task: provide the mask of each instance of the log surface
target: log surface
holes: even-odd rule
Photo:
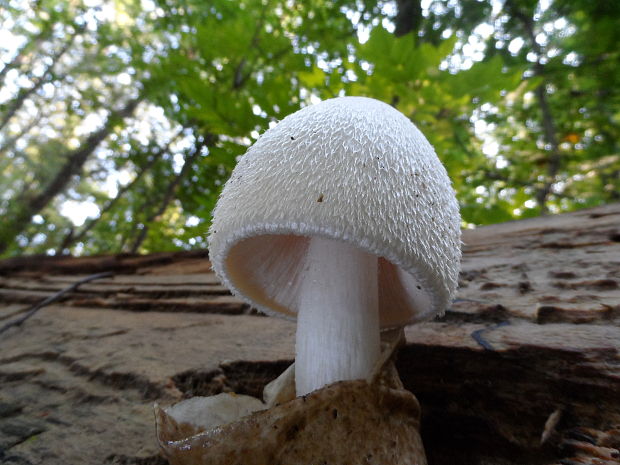
[[[406,387],[416,394],[422,406],[422,433],[430,464],[620,464],[620,203],[567,214],[494,225],[464,232],[464,252],[458,298],[442,318],[406,328],[407,344],[399,355],[398,367]],[[30,306],[92,274],[111,270],[115,275],[84,284],[20,325],[0,334],[0,464],[166,464],[156,449],[152,403],[168,404],[183,397],[232,391],[259,396],[263,386],[285,369],[294,357],[294,323],[262,316],[226,291],[211,272],[206,251],[133,256],[16,258],[0,262],[0,326],[22,315]]]

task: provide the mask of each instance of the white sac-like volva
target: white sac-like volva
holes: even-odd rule
[[[303,108],[264,133],[239,161],[217,204],[209,237],[210,258],[217,274],[234,293],[265,313],[295,318],[309,238],[320,237],[345,242],[378,257],[379,316],[381,327],[392,327],[430,318],[443,313],[456,292],[460,258],[460,218],[457,201],[447,173],[428,141],[409,119],[391,106],[373,99],[358,97],[340,97]]]

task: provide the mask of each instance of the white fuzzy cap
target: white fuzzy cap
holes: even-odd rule
[[[215,209],[209,240],[210,257],[215,271],[231,290],[253,306],[267,313],[295,317],[297,298],[309,237],[319,236],[347,242],[379,257],[379,308],[382,327],[397,326],[442,314],[454,296],[457,286],[460,258],[460,217],[457,201],[447,173],[425,136],[402,114],[387,104],[373,99],[358,97],[340,97],[301,109],[264,133],[240,160],[225,186]]]

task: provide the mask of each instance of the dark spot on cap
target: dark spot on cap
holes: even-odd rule
[[[317,202],[321,203],[321,201],[322,203],[324,199],[324,195],[322,194],[321,193],[317,199]]]
[[[295,140],[295,137],[291,136],[290,137],[291,140]]]

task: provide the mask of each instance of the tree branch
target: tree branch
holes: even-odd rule
[[[247,64],[247,60],[244,56],[240,61],[235,70],[233,80],[233,90],[239,90],[251,76],[251,71],[244,73],[244,68]],[[253,36],[250,42],[250,49],[257,48],[260,40],[260,31],[264,25],[265,17],[269,2],[266,2],[263,6],[261,13],[256,25]]]
[[[52,31],[51,25],[47,22],[44,29],[29,42],[19,49],[13,59],[4,65],[0,72],[0,86],[4,86],[4,81],[8,72],[21,66],[25,55],[31,50],[49,37]]]
[[[172,200],[178,186],[182,180],[186,177],[193,165],[195,160],[199,157],[204,146],[208,147],[213,145],[217,138],[212,134],[208,134],[197,143],[193,152],[190,156],[186,158],[183,167],[179,173],[168,186],[159,206],[156,211],[152,212],[142,224],[143,226],[130,248],[130,253],[136,253],[148,234],[149,225],[165,212],[169,204]]]
[[[23,106],[24,102],[34,93],[38,91],[44,84],[50,82],[55,79],[54,69],[58,62],[71,46],[77,35],[78,34],[73,34],[60,51],[52,58],[52,62],[48,67],[42,76],[35,81],[33,86],[27,89],[21,89],[0,120],[0,129],[1,131],[19,109]]]
[[[156,152],[152,154],[151,160],[138,172],[132,181],[118,189],[116,196],[105,203],[101,210],[99,215],[95,218],[90,219],[80,231],[76,234],[74,229],[70,230],[58,250],[62,253],[73,244],[82,240],[91,229],[101,220],[104,215],[112,209],[124,194],[132,189],[142,178],[159,160],[161,155],[168,151],[170,146],[182,133],[184,129],[181,129],[166,143],[164,147],[160,147]]]
[[[5,139],[0,147],[0,154],[2,154],[9,150],[13,148],[16,142],[29,132],[34,127],[40,122],[43,117],[42,112],[39,112],[35,118],[26,126],[22,128],[17,134],[12,137]],[[14,161],[15,159],[11,160]]]

